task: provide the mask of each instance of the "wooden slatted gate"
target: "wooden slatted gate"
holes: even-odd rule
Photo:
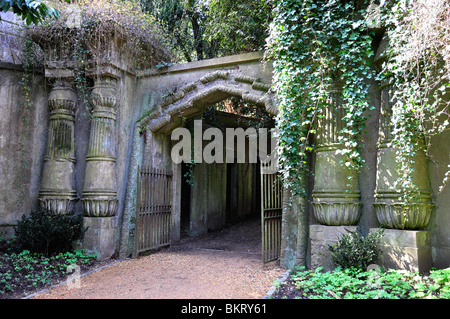
[[[280,257],[281,245],[282,204],[282,186],[279,173],[264,173],[264,169],[267,164],[261,163],[261,213],[262,219],[261,223],[262,231],[262,261],[265,263],[276,260]]]
[[[159,248],[170,244],[170,232],[172,201],[172,172],[153,168],[138,168],[137,194],[136,217],[135,248],[134,251],[134,258],[141,252]]]

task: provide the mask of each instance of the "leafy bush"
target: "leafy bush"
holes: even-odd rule
[[[18,251],[15,245],[15,240],[9,240],[7,241],[2,241],[4,250],[0,252],[0,299],[6,299],[22,297],[30,293],[48,286],[64,279],[67,275],[67,267],[74,264],[79,265],[82,271],[86,271],[95,265],[96,258],[96,254],[90,254],[84,250],[75,250],[72,252],[67,252],[48,257],[38,253],[32,253],[28,250]]]
[[[371,232],[364,238],[359,231],[342,236],[338,242],[329,248],[332,254],[332,259],[335,264],[343,268],[357,268],[365,271],[369,265],[375,263],[381,254],[381,250],[378,245],[385,230],[381,229],[375,232]]]
[[[83,238],[86,228],[83,227],[83,222],[82,215],[71,215],[55,213],[42,209],[31,212],[30,216],[23,216],[15,228],[15,232],[18,245],[23,249],[33,252],[41,253],[47,256],[69,251],[72,250],[75,243]]]
[[[424,276],[417,273],[401,270],[375,271],[377,270],[362,271],[354,268],[342,269],[339,267],[332,271],[328,271],[324,272],[322,266],[314,270],[307,270],[303,267],[299,267],[290,274],[290,281],[284,283],[286,287],[280,286],[282,293],[278,293],[277,298],[283,298],[288,295],[290,298],[311,299],[450,299],[450,269],[431,270],[429,276]]]

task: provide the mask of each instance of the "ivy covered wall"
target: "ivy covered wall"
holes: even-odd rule
[[[358,225],[365,234],[369,228],[382,227],[411,230],[429,229],[432,243],[433,261],[440,266],[447,266],[449,259],[448,227],[442,226],[440,222],[448,223],[447,194],[446,185],[448,177],[448,95],[448,29],[449,1],[343,1],[333,0],[315,1],[275,0],[274,17],[268,42],[268,54],[274,61],[274,86],[280,99],[278,125],[280,132],[281,169],[285,181],[289,181],[293,200],[303,209],[293,210],[284,226],[290,244],[285,249],[294,257],[300,246],[308,247],[308,235],[300,230],[305,223],[318,223],[328,225]],[[297,221],[298,229],[289,233],[289,224]],[[307,210],[308,222],[301,212]],[[361,216],[356,215],[359,204]],[[291,264],[296,260],[286,257]]]

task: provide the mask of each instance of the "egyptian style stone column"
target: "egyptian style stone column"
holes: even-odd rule
[[[392,129],[391,120],[391,106],[392,104],[390,94],[391,86],[385,83],[381,88],[381,101],[379,139],[377,146],[378,150],[377,175],[374,205],[377,217],[382,227],[386,228],[403,229],[422,229],[426,227],[430,219],[433,208],[430,189],[427,164],[424,149],[424,143],[418,143],[414,166],[413,182],[419,192],[414,202],[406,204],[398,201],[401,194],[400,191],[394,188],[395,182],[401,175],[397,168],[396,155],[396,149],[389,145],[392,139],[391,133]]]
[[[401,269],[424,272],[431,268],[432,262],[431,244],[429,230],[417,230],[427,227],[433,208],[430,190],[426,157],[420,142],[418,146],[419,151],[415,159],[413,182],[420,192],[415,201],[406,204],[397,200],[402,194],[400,190],[394,188],[396,180],[401,176],[396,160],[396,149],[391,145],[392,137],[392,97],[390,92],[393,88],[388,80],[380,86],[381,98],[379,124],[379,137],[377,145],[377,161],[376,184],[374,198],[374,204],[376,215],[381,227],[386,229],[380,243],[382,253],[378,261],[383,268]],[[374,64],[379,72],[389,52],[389,37],[385,34],[375,55]],[[373,228],[369,230],[377,232],[378,228]]]
[[[360,192],[356,173],[342,164],[345,160],[345,156],[337,151],[343,148],[342,144],[338,139],[339,131],[343,129],[345,124],[342,119],[345,115],[342,106],[339,91],[334,92],[327,107],[325,108],[323,116],[319,121],[318,128],[318,134],[316,150],[314,190],[312,194],[313,198],[312,204],[314,214],[319,223],[329,226],[353,225],[358,222],[361,213]]]
[[[116,105],[117,79],[110,76],[98,76],[95,82],[90,101],[93,107],[88,153],[86,157],[86,167],[84,185],[82,193],[82,204],[85,216],[92,217],[111,217],[116,215],[118,202],[117,198],[116,171],[116,136],[115,132],[116,114]]]
[[[399,202],[398,198],[402,195],[399,190],[394,188],[396,180],[401,176],[396,160],[396,149],[390,145],[392,138],[391,132],[393,128],[391,123],[392,109],[392,97],[390,92],[393,88],[388,81],[380,85],[381,97],[379,132],[379,137],[377,147],[377,166],[376,185],[374,203],[377,218],[381,226],[385,228],[402,229],[422,229],[426,227],[429,222],[433,207],[431,200],[431,195],[424,141],[417,143],[417,153],[414,159],[414,163],[413,183],[417,187],[419,194],[413,202],[407,204]],[[389,42],[387,35],[383,37],[375,56],[375,65],[381,66],[386,60]]]
[[[40,206],[45,209],[62,214],[73,214],[75,211],[75,206],[78,199],[75,187],[75,167],[76,159],[75,155],[74,130],[75,114],[77,102],[77,96],[69,80],[56,80],[48,96],[49,116],[48,139],[44,163],[41,187],[39,194]]]
[[[382,251],[379,261],[384,268],[403,269],[414,272],[418,271],[423,272],[431,270],[432,261],[431,244],[429,231],[423,230],[428,224],[433,208],[429,187],[426,158],[424,152],[419,152],[415,159],[413,182],[418,188],[420,193],[415,202],[407,203],[401,203],[398,199],[402,194],[393,187],[395,182],[400,177],[396,160],[396,151],[390,144],[392,137],[391,112],[390,85],[384,84],[381,88],[381,106],[377,161],[376,188],[374,198],[374,205],[377,218],[382,228],[386,228],[380,244]],[[369,231],[376,231],[376,228]]]

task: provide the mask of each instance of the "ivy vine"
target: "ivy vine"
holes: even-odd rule
[[[401,175],[394,185],[395,189],[399,190],[404,202],[410,201],[417,195],[419,191],[413,181],[414,166],[419,153],[427,154],[433,137],[440,134],[449,127],[449,106],[450,102],[448,96],[450,86],[449,82],[450,76],[450,2],[441,0],[418,1],[408,0],[398,0],[388,2],[380,1],[380,20],[386,28],[386,34],[389,40],[387,60],[383,65],[381,76],[382,80],[391,84],[392,119],[391,117],[392,133],[391,146],[396,149],[396,159]],[[443,190],[448,181],[450,174],[450,164],[444,176],[439,191]]]
[[[442,0],[419,1],[413,0],[371,1],[370,5],[378,8],[378,21],[385,30],[389,40],[387,60],[378,76],[371,68],[372,44],[372,33],[367,29],[369,15],[367,10],[370,1],[308,0],[276,0],[274,8],[274,16],[268,40],[268,55],[274,62],[274,87],[280,99],[280,113],[276,121],[279,131],[280,161],[283,177],[297,194],[305,195],[305,186],[301,177],[309,173],[308,156],[313,151],[317,124],[337,82],[341,83],[338,93],[343,102],[345,127],[339,133],[338,137],[344,148],[340,151],[347,158],[342,164],[357,170],[364,164],[359,152],[357,138],[364,130],[366,111],[372,109],[369,103],[369,85],[367,79],[375,78],[391,85],[392,111],[391,119],[392,131],[391,147],[396,148],[396,159],[401,176],[394,186],[407,203],[417,192],[413,179],[414,165],[419,152],[428,152],[433,137],[441,133],[449,127],[450,31],[450,2]],[[450,178],[450,170],[446,171],[439,191],[443,190]]]
[[[360,154],[357,141],[358,137],[364,130],[367,110],[371,109],[368,98],[369,85],[367,79],[376,76],[370,62],[373,51],[371,47],[372,38],[366,27],[364,17],[365,2],[329,0],[316,1],[312,0],[275,0],[274,16],[268,41],[269,56],[274,60],[274,87],[280,100],[280,113],[277,119],[277,124],[279,131],[279,160],[282,176],[295,194],[306,195],[306,190],[301,175],[309,173],[308,155],[314,148],[314,138],[318,119],[322,117],[322,112],[336,90],[346,114],[343,119],[345,126],[339,133],[338,138],[343,147],[340,151],[347,159],[341,164],[353,169],[360,169],[364,162]]]

